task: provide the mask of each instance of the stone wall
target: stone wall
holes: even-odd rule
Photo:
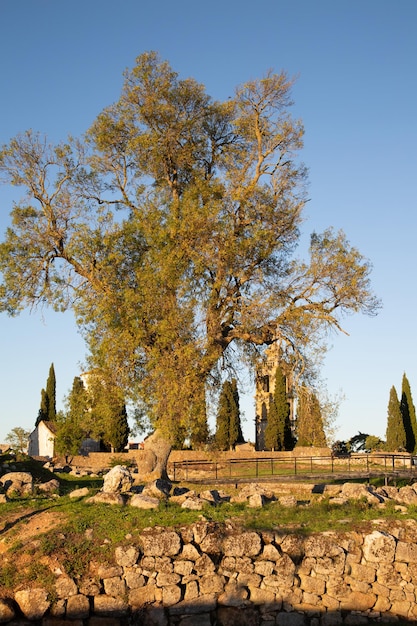
[[[115,547],[114,563],[91,563],[89,573],[81,580],[73,580],[58,570],[53,600],[43,588],[20,589],[14,593],[14,600],[0,600],[0,623],[18,619],[43,620],[42,624],[51,625],[53,619],[86,620],[91,617],[112,617],[122,623],[138,623],[156,626],[230,625],[329,626],[333,624],[363,624],[369,621],[386,621],[398,619],[417,620],[417,521],[410,519],[403,522],[391,523],[380,521],[366,532],[330,532],[305,536],[276,531],[244,531],[230,524],[221,525],[204,521],[181,529],[148,528],[136,537],[128,537],[125,545]]]
[[[245,446],[244,450],[239,447],[234,451],[218,452],[210,452],[195,450],[172,450],[169,459],[169,469],[176,462],[202,460],[217,461],[231,459],[257,458],[260,459],[264,458],[289,459],[305,457],[331,457],[331,452],[329,448],[306,448],[302,447],[286,452],[262,452],[256,451]],[[143,454],[143,450],[130,450],[127,452],[119,453],[91,452],[86,455],[75,455],[70,457],[57,459],[62,465],[68,463],[72,466],[96,471],[108,468],[117,461],[123,464],[140,464]]]

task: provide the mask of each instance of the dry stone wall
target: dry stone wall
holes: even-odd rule
[[[333,624],[363,624],[368,622],[401,619],[417,621],[417,522],[411,519],[388,527],[383,520],[368,532],[330,532],[305,536],[274,531],[244,531],[230,524],[221,525],[204,521],[179,529],[148,528],[136,537],[128,537],[126,544],[115,548],[114,563],[91,562],[88,574],[76,581],[61,572],[57,573],[53,600],[43,588],[20,589],[14,593],[14,599],[0,600],[0,622],[24,620],[40,621],[47,626],[58,620],[71,619],[77,625],[99,618],[112,618],[120,623],[136,623],[160,626],[224,625],[259,626],[329,626]]]

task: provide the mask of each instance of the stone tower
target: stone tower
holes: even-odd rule
[[[256,412],[255,424],[256,436],[255,446],[257,450],[265,450],[265,437],[264,437],[270,401],[274,393],[276,371],[279,363],[282,368],[286,379],[287,397],[290,407],[290,419],[293,432],[295,425],[293,383],[292,373],[287,363],[282,360],[279,344],[273,343],[266,351],[266,357],[264,362],[257,372],[256,379],[255,404]]]

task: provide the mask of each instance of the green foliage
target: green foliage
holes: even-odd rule
[[[40,407],[38,413],[38,414],[35,425],[36,427],[42,421],[47,421],[48,419],[48,398],[45,389],[41,389],[41,398]]]
[[[416,451],[417,447],[417,430],[416,411],[413,403],[409,380],[404,372],[402,380],[402,391],[400,403],[400,409],[406,435],[406,450],[412,453]]]
[[[326,446],[326,441],[320,404],[318,397],[313,391],[303,386],[298,391],[297,433],[297,446],[311,446],[322,447]]]
[[[82,440],[90,435],[90,408],[88,396],[81,377],[74,377],[72,388],[66,400],[66,412],[60,412],[57,416],[57,431],[55,441],[55,450],[58,455],[75,455],[79,453]]]
[[[127,444],[130,431],[128,423],[128,418],[122,390],[116,386],[105,370],[93,370],[88,375],[88,386],[87,395],[89,403],[89,419],[90,429],[88,435],[96,439],[101,440],[104,446],[115,452],[121,452]]]
[[[365,449],[370,452],[377,451],[381,451],[385,450],[386,446],[386,442],[385,442],[378,437],[373,435],[369,435],[366,437],[365,444]]]
[[[145,404],[151,422],[173,438],[203,441],[207,433],[205,397],[208,385],[241,357],[254,364],[260,347],[279,339],[297,366],[308,361],[308,353],[324,343],[327,330],[339,328],[343,312],[375,313],[379,305],[370,288],[370,265],[339,231],[312,235],[308,263],[293,258],[306,201],[306,170],[297,156],[303,145],[303,125],[290,115],[292,80],[285,72],[268,74],[238,87],[233,97],[221,103],[212,99],[195,79],[180,79],[175,71],[153,51],[138,56],[134,68],[126,72],[120,99],[97,117],[86,137],[53,146],[32,130],[15,138],[0,150],[0,172],[2,179],[27,191],[24,202],[13,207],[11,224],[0,247],[0,309],[14,315],[25,308],[43,304],[62,310],[72,308],[91,351],[91,368],[100,368],[116,387]]]
[[[119,408],[115,407],[114,410],[114,415],[112,419],[110,419],[108,427],[106,431],[106,439],[110,444],[112,451],[119,452],[123,451],[127,444],[130,430],[129,428],[126,407],[123,403]]]
[[[6,441],[16,453],[21,454],[27,451],[28,443],[28,439],[31,432],[21,427],[15,427],[10,431],[6,437]]]
[[[215,439],[217,447],[222,450],[234,449],[235,445],[243,442],[243,437],[241,427],[240,417],[239,396],[236,378],[231,381],[227,380],[223,384],[220,394],[217,414]]]
[[[52,363],[49,370],[46,386],[46,389],[41,389],[41,400],[40,407],[36,421],[36,427],[42,421],[47,421],[56,422],[56,377],[53,363]]]
[[[293,448],[294,442],[291,430],[290,415],[290,406],[287,397],[286,378],[280,366],[276,368],[274,392],[270,402],[265,431],[265,444],[266,448],[274,450],[289,450]]]
[[[386,434],[386,446],[388,451],[400,451],[406,449],[406,434],[397,393],[395,388],[393,385],[390,392],[388,407],[388,414]]]
[[[46,387],[46,395],[48,399],[48,420],[55,423],[56,417],[56,379],[54,366],[52,362],[49,372]]]

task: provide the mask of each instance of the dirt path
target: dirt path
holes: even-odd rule
[[[28,508],[2,515],[0,523],[0,554],[7,552],[13,543],[18,540],[24,543],[31,541],[34,537],[48,532],[54,528],[60,525],[65,521],[66,517],[65,513],[49,510],[42,510]]]

